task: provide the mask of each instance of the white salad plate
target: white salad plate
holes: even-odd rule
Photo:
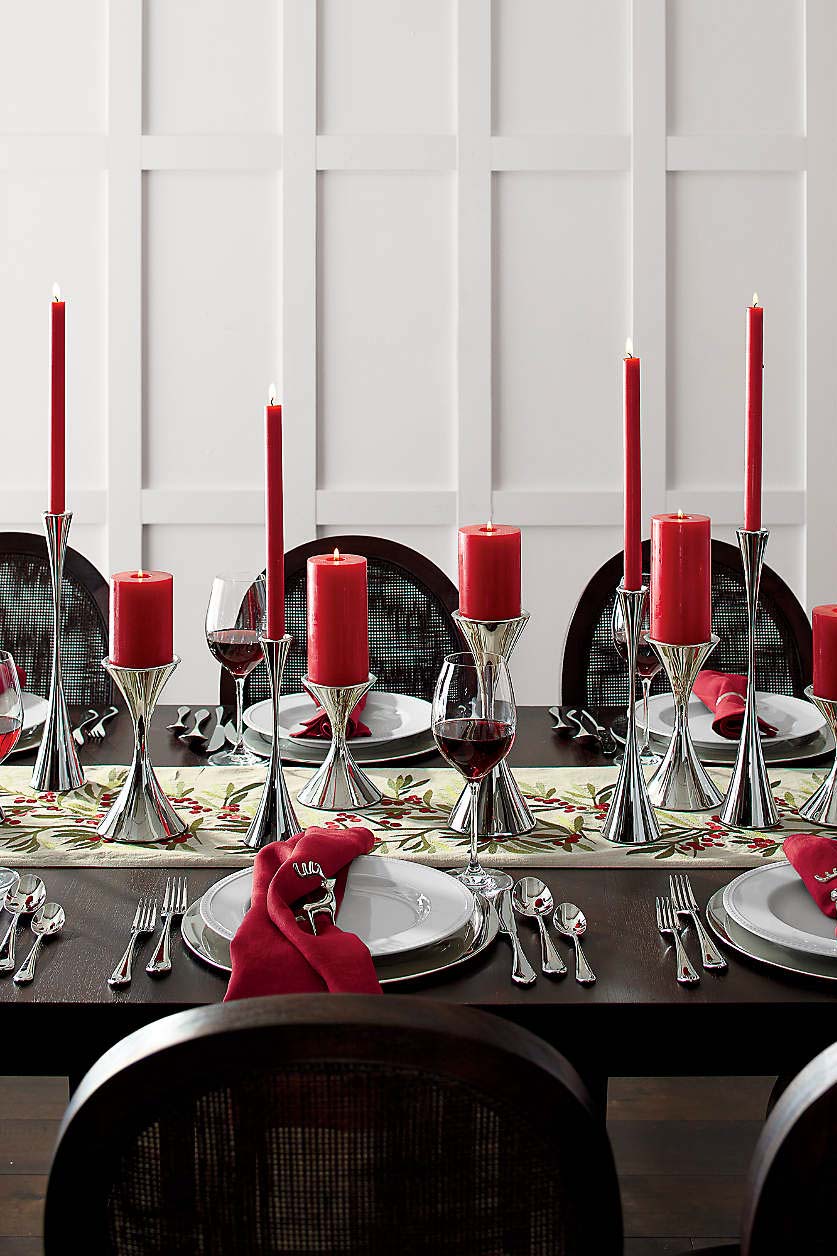
[[[837,939],[835,935],[835,920],[824,915],[818,908],[795,869],[787,863],[770,864],[747,871],[725,887],[722,898],[724,909],[735,924],[750,934],[794,952],[837,960]],[[835,843],[835,865],[837,865],[837,843]]]
[[[372,690],[369,694],[360,719],[370,728],[371,736],[357,740],[367,746],[373,746],[425,732],[431,728],[431,704],[425,700],[411,696]],[[282,697],[280,705],[280,737],[286,739],[302,728],[302,722],[315,714],[316,706],[310,696],[303,692]],[[268,699],[250,706],[244,713],[244,720],[248,727],[269,738],[273,737],[272,703]]]
[[[367,945],[373,958],[398,955],[439,942],[459,930],[473,915],[474,901],[472,893],[456,879],[434,868],[382,856],[358,856],[350,867],[345,893],[337,915],[337,924],[345,931],[354,933]],[[201,898],[201,915],[206,924],[222,937],[231,940],[250,906],[253,869],[247,868],[236,872],[212,886]]]
[[[789,741],[812,738],[825,727],[825,719],[813,703],[792,696],[773,694],[757,691],[756,702],[759,716],[777,728],[777,736],[763,739],[764,745],[777,746]],[[736,741],[722,737],[713,730],[712,725],[715,715],[693,694],[689,704],[689,725],[693,743],[699,749],[713,749],[737,745]],[[670,692],[653,695],[649,701],[649,733],[660,738],[670,739],[674,728],[675,712],[673,697]],[[644,715],[641,701],[637,705],[637,720],[640,727],[644,727]]]
[[[48,699],[27,691],[22,691],[23,711],[23,720],[22,731],[25,732],[41,725],[45,722],[49,708]]]
[[[379,743],[367,749],[367,738],[354,738],[350,743],[353,757],[357,763],[373,766],[424,757],[436,751],[436,743],[430,730],[429,730],[410,738],[401,738],[389,743]],[[297,738],[279,741],[282,763],[317,766],[323,762],[331,746],[330,740],[317,738]],[[243,736],[244,743],[248,750],[264,758],[269,758],[272,751],[272,738],[268,738],[250,728],[245,728]]]

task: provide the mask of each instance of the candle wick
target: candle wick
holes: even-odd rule
[[[680,520],[684,517],[684,513],[680,510],[678,508],[677,515]]]

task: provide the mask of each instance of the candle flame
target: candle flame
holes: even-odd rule
[[[678,519],[680,519],[684,518],[684,513],[682,510],[678,509],[677,514]]]
[[[333,561],[338,562],[340,561],[340,554],[339,550],[336,546],[333,552]]]
[[[54,283],[52,293],[53,291],[53,300],[57,302],[61,301],[61,291],[59,285],[56,283]]]
[[[277,389],[276,384],[272,382],[269,388],[269,400],[268,404],[273,407],[276,403]]]
[[[758,293],[754,291],[752,304],[755,309],[759,304]]]
[[[136,578],[140,579],[144,579],[148,573],[146,573],[142,568],[138,568],[136,572]]]
[[[487,522],[485,530],[488,532],[492,532],[494,529],[493,521],[489,518]]]
[[[634,351],[632,337],[627,337],[625,344],[625,356],[629,358],[634,357]]]

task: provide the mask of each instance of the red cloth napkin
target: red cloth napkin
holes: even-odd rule
[[[330,722],[323,708],[318,706],[314,715],[303,721],[301,730],[291,733],[292,737],[301,738],[305,737],[331,739],[331,727]],[[352,711],[347,721],[346,732],[347,739],[359,736],[371,736],[371,730],[358,718],[366,703],[366,695],[364,695]]]
[[[699,672],[694,684],[694,692],[707,708],[715,714],[712,727],[719,736],[735,740],[739,738],[743,724],[747,686],[747,676],[737,674],[727,674],[705,669]],[[759,717],[758,722],[761,732],[768,737],[776,736],[778,729]]]
[[[837,889],[837,841],[825,836],[807,833],[796,833],[788,836],[783,843],[783,850],[788,860],[797,872],[820,910],[831,918],[837,917],[837,904],[831,900],[831,891]]]
[[[301,878],[292,867],[293,862],[310,861],[319,863],[326,878],[338,877],[335,891],[338,907],[343,898],[349,866],[356,856],[369,853],[375,841],[368,828],[330,829],[313,826],[295,839],[268,844],[257,855],[254,867],[251,906],[231,943],[232,973],[224,1001],[265,995],[329,991],[347,993],[382,993],[369,950],[359,938],[331,924],[323,913],[315,918],[319,934],[313,936],[308,925],[296,921],[294,904],[322,887],[318,876]]]

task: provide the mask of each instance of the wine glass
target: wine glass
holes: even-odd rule
[[[512,878],[504,872],[484,868],[478,859],[480,783],[508,753],[514,740],[516,725],[515,699],[505,658],[493,653],[482,654],[479,666],[470,652],[461,652],[446,656],[435,689],[432,708],[432,726],[434,738],[441,754],[465,779],[471,791],[471,825],[469,863],[465,869],[455,874],[468,888],[491,896],[512,885]]]
[[[236,688],[236,740],[233,748],[224,748],[209,757],[208,762],[218,766],[253,766],[264,762],[261,758],[247,749],[243,741],[243,715],[244,681],[263,658],[263,649],[259,635],[264,633],[266,620],[265,608],[266,600],[265,581],[262,575],[253,577],[252,573],[233,573],[215,576],[206,613],[205,627],[207,643],[213,656],[234,677]]]
[[[0,650],[0,764],[4,761],[18,742],[23,727],[23,702],[17,669],[12,655],[8,651]],[[5,817],[0,808],[0,824],[4,823]]]
[[[648,642],[650,597],[646,602],[643,619],[640,629],[636,660],[636,674],[642,685],[643,703],[643,736],[640,748],[640,762],[646,766],[657,766],[662,760],[662,756],[651,749],[649,738],[649,696],[652,682],[662,669],[662,662],[655,650]],[[616,652],[627,663],[627,639],[620,600],[617,595],[612,618],[612,634]],[[642,584],[650,589],[650,576],[646,573],[642,573]],[[616,761],[622,761],[620,755]]]

